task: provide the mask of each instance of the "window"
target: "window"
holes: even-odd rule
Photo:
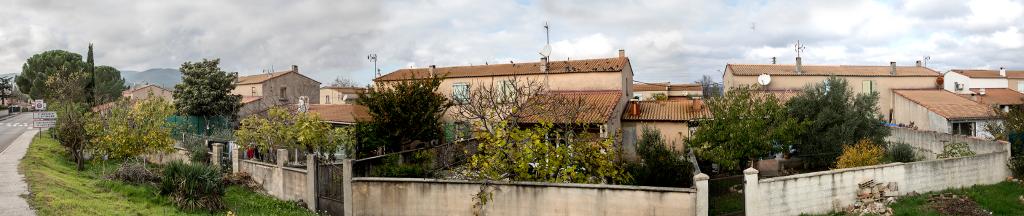
[[[281,87],[280,90],[280,95],[279,93],[280,98],[286,98],[286,89],[288,88],[284,87]]]
[[[516,89],[514,83],[510,80],[504,80],[506,81],[501,81],[501,86],[500,90],[502,94],[502,100],[500,101],[506,102],[510,102],[514,100],[516,96]]]
[[[954,134],[959,135],[974,136],[974,123],[972,122],[955,122],[957,123],[952,123],[951,133]]]
[[[469,85],[466,83],[454,83],[453,86],[452,98],[458,103],[464,103],[468,102],[469,98],[469,90],[470,92]]]
[[[873,81],[869,80],[865,80],[863,81],[862,82],[862,89],[863,93],[868,94],[866,93],[871,93],[875,92],[874,83]]]
[[[328,95],[324,97],[326,98],[325,99],[324,104],[330,104],[330,96]]]
[[[251,87],[251,93],[252,95],[250,96],[258,96],[256,93],[256,89],[255,87]]]

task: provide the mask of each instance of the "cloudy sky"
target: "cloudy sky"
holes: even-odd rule
[[[633,64],[637,81],[692,82],[707,74],[719,79],[726,63],[770,63],[771,57],[778,57],[780,63],[791,64],[795,55],[792,44],[799,39],[807,48],[802,55],[806,64],[841,64],[886,65],[893,60],[904,66],[930,55],[928,66],[941,71],[951,68],[1024,68],[1024,1],[997,0],[907,1],[614,1],[586,0],[537,1],[481,1],[477,0],[411,1],[105,1],[0,0],[0,73],[19,72],[25,59],[44,50],[61,49],[84,53],[88,42],[95,43],[98,63],[135,71],[153,68],[175,68],[183,62],[221,57],[223,69],[249,75],[299,64],[301,71],[325,83],[337,77],[346,77],[365,84],[372,78],[373,66],[366,54],[377,53],[383,73],[406,67],[476,65],[487,62],[536,61],[545,42],[544,22],[550,22],[553,59],[613,57],[618,49],[625,49]]]

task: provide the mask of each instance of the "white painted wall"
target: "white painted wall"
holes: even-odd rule
[[[948,91],[956,93],[966,93],[969,88],[971,80],[970,78],[961,74],[953,72],[948,72],[944,74],[943,80],[943,88]],[[958,83],[962,83],[966,85],[963,91],[957,92],[955,89],[955,85]]]
[[[1008,88],[1008,80],[1005,78],[972,78],[969,85],[968,84],[969,88]]]

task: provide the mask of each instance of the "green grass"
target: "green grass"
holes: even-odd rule
[[[85,171],[77,171],[74,164],[68,160],[59,144],[46,134],[40,134],[32,143],[25,157],[19,166],[21,172],[25,174],[31,193],[28,200],[39,215],[223,215],[227,212],[185,212],[178,209],[164,196],[159,195],[159,189],[151,185],[138,185],[103,179],[104,174],[116,169],[119,164],[111,162],[93,162],[87,165]],[[238,215],[315,215],[315,214],[291,202],[282,201],[238,186],[228,187],[224,199],[227,209]]]
[[[994,215],[1024,215],[1024,204],[1019,200],[1019,196],[1024,195],[1024,185],[1019,183],[1007,182],[1003,182],[993,185],[980,185],[967,188],[951,189],[938,192],[934,192],[912,196],[901,197],[897,202],[890,205],[896,216],[936,216],[940,215],[929,207],[927,201],[929,196],[933,194],[944,193],[950,193],[968,196],[975,202],[985,210],[992,211]],[[831,213],[825,215],[843,215],[839,213]]]
[[[730,192],[729,187],[736,185],[743,185],[743,179],[741,175],[737,178],[727,178],[709,181],[709,215],[717,215],[741,213],[744,211],[744,195],[740,193]]]

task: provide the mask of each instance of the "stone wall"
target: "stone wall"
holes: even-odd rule
[[[839,210],[856,202],[858,184],[871,180],[881,183],[896,183],[898,194],[904,195],[910,192],[922,193],[983,184],[994,184],[1005,180],[1010,174],[1006,163],[1010,156],[1009,145],[1004,142],[990,141],[930,132],[901,129],[893,129],[893,133],[887,140],[900,140],[913,146],[930,158],[935,158],[935,154],[942,151],[942,143],[957,142],[967,142],[977,154],[977,156],[945,159],[934,159],[909,163],[893,163],[881,165],[834,170],[763,179],[758,180],[758,170],[752,168],[744,171],[745,177],[745,201],[746,215],[778,215],[821,214]]]
[[[696,177],[698,189],[584,184],[561,184],[526,182],[510,183],[492,183],[493,199],[486,204],[482,211],[489,215],[707,215],[707,176],[702,174]],[[471,215],[480,210],[473,207],[475,202],[472,197],[481,190],[482,184],[477,182],[428,179],[389,178],[353,178],[352,183],[352,215]]]

